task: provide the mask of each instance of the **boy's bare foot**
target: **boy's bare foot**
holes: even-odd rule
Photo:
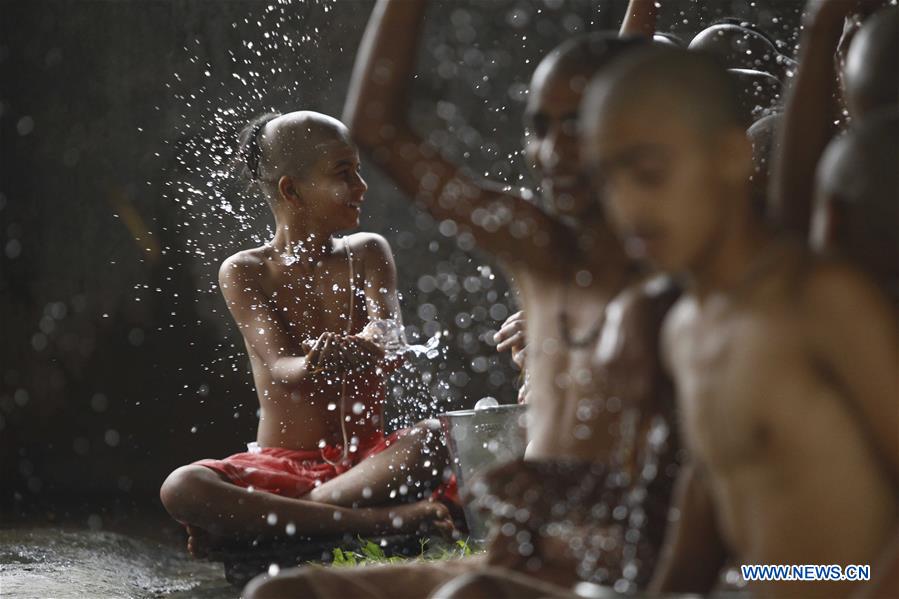
[[[449,509],[443,503],[426,499],[414,503],[396,506],[390,512],[394,518],[393,525],[398,532],[436,532],[447,538],[451,538],[455,528]]]
[[[414,503],[391,506],[388,513],[391,519],[392,528],[384,532],[401,533],[438,533],[447,538],[452,538],[455,528],[449,509],[442,503],[430,500],[422,500]],[[205,529],[192,525],[186,525],[188,536],[187,548],[190,554],[197,559],[207,559],[218,550],[228,545],[227,538],[212,533]]]
[[[215,535],[204,529],[191,525],[186,525],[188,536],[187,548],[190,554],[197,559],[204,559],[210,556],[210,552],[223,545],[223,539]]]

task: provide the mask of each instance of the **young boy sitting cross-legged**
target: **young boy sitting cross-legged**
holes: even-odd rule
[[[276,222],[275,238],[261,247],[236,253],[224,262],[220,271],[220,288],[246,345],[261,406],[256,448],[221,460],[204,460],[176,469],[161,486],[161,499],[170,514],[188,527],[190,552],[199,557],[225,539],[303,535],[371,534],[416,531],[426,525],[445,530],[452,527],[446,506],[427,497],[440,482],[447,459],[430,422],[384,437],[382,413],[384,371],[389,365],[381,348],[358,335],[371,319],[400,320],[395,268],[390,248],[382,237],[364,232],[336,238],[336,232],[356,227],[367,186],[359,174],[359,156],[342,122],[318,113],[304,111],[259,118],[243,131],[241,153],[252,179],[270,203]]]

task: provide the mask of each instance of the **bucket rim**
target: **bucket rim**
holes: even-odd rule
[[[517,411],[523,412],[527,411],[528,406],[521,404],[503,404],[501,405],[478,409],[469,408],[471,409],[454,410],[440,414],[438,418],[452,418],[467,417],[479,414],[492,414],[504,412]]]

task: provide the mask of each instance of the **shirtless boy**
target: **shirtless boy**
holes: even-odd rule
[[[744,112],[752,122],[778,112],[782,101],[783,84],[791,77],[796,66],[794,61],[779,52],[773,40],[760,29],[736,19],[729,18],[715,23],[698,33],[689,44],[688,50],[705,52],[714,56],[725,66],[738,83]],[[659,11],[657,6],[650,18],[644,20],[643,34],[653,35],[656,21],[654,13]]]
[[[394,531],[413,532],[424,526],[452,527],[445,505],[421,498],[440,481],[447,459],[428,422],[384,438],[382,417],[384,353],[377,345],[357,335],[371,319],[400,319],[393,259],[385,239],[367,232],[337,237],[337,232],[356,227],[367,187],[359,172],[359,156],[343,123],[316,112],[303,111],[260,118],[243,131],[241,153],[250,176],[269,203],[277,223],[274,239],[262,247],[239,252],[222,263],[219,276],[221,291],[245,342],[261,407],[256,441],[261,448],[220,460],[204,460],[176,469],[162,485],[160,496],[171,516],[188,527],[190,552],[202,557],[211,545],[230,539],[300,535],[376,534]]]
[[[867,116],[885,108],[899,106],[899,7],[890,7],[872,13],[860,28],[860,19],[883,5],[882,0],[823,0],[809,3],[805,16],[799,65],[786,104],[775,161],[772,165],[771,210],[780,225],[805,238],[811,226],[816,169],[827,146],[838,132],[838,124],[843,121],[842,104],[846,105],[850,128]]]
[[[899,243],[897,190],[899,186],[896,158],[899,154],[899,7],[890,7],[874,12],[861,24],[855,11],[877,8],[879,3],[858,3],[830,0],[810,5],[802,41],[805,51],[787,107],[783,129],[785,149],[778,157],[774,200],[789,229],[804,237],[810,227],[810,244],[815,251],[840,253],[871,275],[899,307]],[[850,118],[847,134],[829,140],[836,132],[833,122],[839,81]],[[833,56],[838,56],[838,72],[832,70]]]
[[[527,154],[547,196],[549,213],[504,187],[470,179],[418,136],[406,121],[408,90],[414,64],[414,50],[425,7],[423,2],[379,2],[360,49],[346,114],[356,138],[407,193],[438,219],[451,219],[473,235],[479,246],[498,257],[517,285],[528,318],[528,349],[524,356],[530,380],[529,460],[565,458],[591,463],[606,463],[620,439],[621,411],[639,405],[638,439],[667,403],[653,374],[655,352],[642,350],[652,345],[654,311],[671,298],[667,286],[645,294],[635,288],[605,317],[606,306],[628,283],[638,280],[622,249],[603,221],[578,160],[576,120],[584,82],[615,55],[638,43],[595,36],[565,43],[545,57],[533,75],[527,110],[529,124]],[[317,569],[284,573],[264,584],[259,580],[248,595],[257,598],[291,593],[309,596],[332,596],[351,591],[359,596],[379,597],[380,589],[414,579],[416,592],[423,593],[424,579],[439,582],[460,571],[461,567],[403,566],[348,573]],[[544,560],[540,575],[551,579],[554,574],[571,583],[577,562],[568,556],[537,549]],[[490,550],[490,562],[521,567],[526,560],[517,552],[501,548],[502,538]],[[628,25],[637,31],[654,3],[638,0]],[[511,347],[522,340],[521,322],[513,320],[508,330]],[[498,477],[530,477],[534,472],[524,463],[521,471],[498,473]],[[618,394],[606,410],[602,401],[616,383]],[[596,357],[600,333],[607,338],[605,355]],[[555,556],[564,572],[554,571],[548,561]],[[667,492],[658,490],[658,501],[667,507]],[[604,371],[618,369],[614,383]],[[622,398],[634,401],[626,407],[618,403]],[[620,572],[620,559],[612,568]]]
[[[524,360],[531,378],[530,457],[563,456],[593,459],[601,451],[599,438],[579,439],[568,432],[578,421],[574,416],[578,396],[592,389],[585,350],[598,337],[605,304],[634,276],[632,267],[598,212],[578,161],[576,119],[584,83],[597,69],[637,41],[598,36],[573,40],[552,51],[538,66],[531,81],[526,117],[528,122],[526,154],[551,208],[547,211],[505,186],[468,177],[415,132],[408,121],[409,86],[415,66],[415,51],[427,2],[421,0],[403,1],[382,0],[377,5],[361,47],[344,115],[356,139],[407,194],[439,220],[452,220],[473,236],[478,246],[496,256],[516,285],[523,308],[528,315],[528,336],[541,342],[531,344]],[[600,426],[596,437],[604,437]]]
[[[867,117],[847,133],[830,144],[818,166],[810,238],[811,247],[817,251],[841,254],[870,275],[893,301],[895,309],[899,307],[899,200],[899,107],[887,108]]]
[[[588,159],[595,167],[611,219],[633,255],[647,258],[662,270],[684,274],[688,290],[669,313],[663,332],[663,355],[675,381],[683,438],[691,454],[668,559],[660,568],[655,586],[658,590],[709,592],[728,552],[743,564],[871,564],[875,575],[878,562],[896,538],[899,467],[896,402],[897,322],[890,304],[868,280],[842,263],[814,258],[802,247],[771,235],[752,214],[749,181],[753,161],[733,83],[718,65],[702,56],[681,51],[658,48],[625,58],[595,79],[586,102]],[[852,592],[855,582],[757,582],[762,596],[831,596]]]

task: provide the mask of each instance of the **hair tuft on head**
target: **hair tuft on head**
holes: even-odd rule
[[[260,133],[268,123],[282,115],[276,112],[269,112],[258,116],[251,120],[240,132],[238,136],[238,155],[242,162],[244,174],[254,181],[258,181],[261,177],[261,167],[262,151],[259,142]]]

